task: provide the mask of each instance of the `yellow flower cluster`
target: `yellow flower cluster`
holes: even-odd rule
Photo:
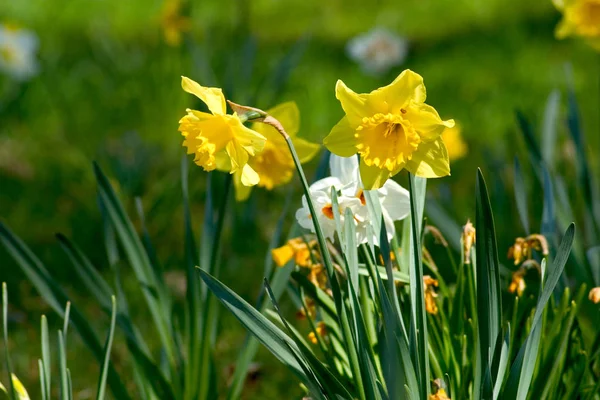
[[[320,337],[324,337],[326,335],[327,331],[324,321],[320,321],[316,326],[315,328],[316,332]],[[316,337],[315,332],[310,332],[308,336],[309,341],[314,344],[318,343],[317,335]]]
[[[508,259],[514,259],[514,265],[520,265],[523,261],[531,259],[533,250],[541,251],[544,256],[549,255],[547,240],[542,234],[532,234],[525,238],[517,237],[513,246],[510,247],[508,251]]]
[[[293,175],[294,165],[292,157],[287,150],[285,140],[273,126],[254,122],[251,127],[246,127],[244,116],[236,113],[226,114],[226,101],[221,89],[204,87],[186,77],[182,77],[182,86],[185,91],[196,96],[205,103],[210,113],[187,109],[187,114],[179,122],[179,130],[184,138],[183,144],[187,149],[188,154],[194,154],[196,164],[208,171],[215,169],[233,174],[237,201],[245,200],[250,195],[250,187],[256,185],[269,189],[289,182]],[[295,103],[288,102],[270,110],[266,113],[279,120],[291,137],[301,162],[307,162],[315,156],[321,146],[296,137],[299,126],[299,112]]]
[[[381,188],[387,179],[405,169],[418,176],[428,178],[442,177],[450,174],[449,159],[448,153],[441,136],[445,129],[454,127],[454,120],[442,121],[434,107],[425,104],[426,92],[422,77],[411,70],[405,70],[389,85],[365,94],[357,94],[349,88],[340,79],[336,85],[336,96],[346,114],[324,140],[325,146],[333,153],[342,157],[349,157],[358,153],[360,157],[360,172],[363,185],[368,190]]]
[[[517,237],[513,246],[510,247],[507,255],[509,259],[514,259],[514,265],[521,265],[519,269],[512,273],[512,277],[508,289],[509,293],[515,293],[521,297],[526,288],[525,275],[529,269],[534,268],[541,272],[541,266],[532,258],[534,250],[542,252],[544,258],[549,254],[547,240],[542,234],[532,234],[525,238]]]
[[[438,296],[434,288],[438,286],[438,281],[430,276],[426,274],[423,278],[424,291],[425,299],[425,307],[427,312],[434,315],[438,314],[438,308],[435,300]]]
[[[553,0],[556,7],[562,12],[563,16],[556,29],[556,37],[560,39],[571,36],[577,36],[582,38],[588,42],[595,50],[600,51],[600,0]]]

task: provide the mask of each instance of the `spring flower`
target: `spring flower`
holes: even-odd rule
[[[593,302],[595,304],[599,304],[600,302],[600,287],[594,287],[596,288],[592,288],[589,293],[589,300]]]
[[[438,308],[434,299],[438,297],[438,295],[435,291],[434,287],[438,287],[438,281],[430,276],[426,274],[423,278],[424,291],[425,299],[425,307],[427,312],[434,315],[438,314]]]
[[[520,297],[523,293],[526,287],[526,285],[524,277],[525,273],[525,269],[520,268],[512,274],[511,283],[509,284],[508,291],[510,293],[515,293]]]
[[[596,50],[600,51],[600,0],[553,0],[555,6],[564,14],[556,29],[555,34],[558,39],[562,39],[569,36],[578,36],[584,39]]]
[[[336,85],[336,95],[346,114],[324,140],[324,144],[332,153],[344,157],[349,157],[357,153],[360,155],[360,173],[364,187],[369,190],[381,188],[390,177],[405,169],[418,176],[427,178],[442,177],[450,174],[449,157],[441,135],[444,129],[454,127],[454,120],[442,121],[434,108],[424,103],[426,95],[422,77],[410,70],[405,70],[389,85],[378,89],[368,94],[358,94],[349,89],[340,79]]]
[[[406,57],[408,46],[407,40],[399,36],[386,29],[380,28],[375,28],[368,32],[358,36],[349,41],[346,47],[346,52],[353,61],[357,62],[366,73],[376,75],[385,73],[394,67],[402,64]]]
[[[311,263],[311,253],[316,245],[316,241],[312,241],[307,244],[301,237],[298,238],[290,239],[285,245],[271,250],[272,257],[274,261],[279,267],[283,267],[285,265],[293,258],[294,258],[296,265],[303,267],[309,267]]]
[[[314,264],[310,266],[310,270],[308,275],[308,279],[314,286],[318,287],[323,290],[327,290],[327,285],[328,279],[325,268],[322,264]]]
[[[436,393],[429,396],[429,400],[452,400],[448,396],[444,388],[439,388]]]
[[[442,139],[446,147],[450,161],[458,160],[466,156],[468,152],[468,147],[462,136],[462,132],[460,127],[457,123],[453,128],[447,128],[443,131],[442,135]]]
[[[221,88],[207,88],[186,77],[182,77],[182,88],[187,92],[196,96],[206,104],[210,113],[187,109],[187,114],[179,122],[179,129],[184,137],[183,146],[187,147],[187,153],[195,155],[194,162],[208,172],[221,166],[220,170],[225,169],[236,176],[235,184],[249,186],[257,184],[260,177],[248,163],[249,158],[263,150],[266,140],[264,136],[244,126],[243,122],[237,114],[230,115],[226,113],[226,103]]]
[[[542,252],[543,256],[547,256],[549,253],[546,238],[540,234],[532,234],[525,238],[517,237],[513,246],[509,248],[507,257],[510,259],[514,259],[514,265],[518,265],[525,260],[531,259],[533,255],[532,252],[534,250]]]
[[[191,27],[191,19],[182,15],[181,10],[182,5],[180,0],[165,0],[161,14],[161,24],[166,43],[171,46],[180,46],[182,39],[182,34],[185,32],[190,31]]]
[[[258,174],[260,179],[257,186],[271,190],[275,187],[288,183],[294,175],[295,166],[287,144],[282,135],[271,125],[258,122],[251,125],[252,130],[264,136],[267,140],[263,150],[255,156],[249,159],[248,163]],[[309,162],[320,150],[320,145],[309,142],[296,136],[299,129],[299,110],[294,102],[287,102],[266,111],[267,114],[279,121],[291,138],[301,163]],[[236,185],[236,200],[241,201],[247,199],[251,191],[250,186]]]
[[[359,171],[359,164],[356,157],[345,158],[331,155],[330,162],[330,168],[332,176],[319,180],[309,187],[314,205],[318,220],[325,236],[332,240],[336,228],[332,206],[331,191],[332,186],[338,193],[338,202],[341,221],[344,227],[345,209],[348,208],[352,211],[356,228],[356,240],[359,244],[368,242],[367,229],[369,222],[368,209]],[[380,202],[388,236],[388,240],[392,239],[395,233],[394,221],[403,219],[410,214],[410,203],[408,191],[392,180],[388,180],[376,193]],[[296,212],[296,218],[301,226],[315,232],[305,195],[302,199],[303,207]],[[375,244],[379,244],[379,233],[375,232],[372,239]]]
[[[471,256],[470,258],[471,249],[475,243],[476,237],[476,232],[474,226],[468,219],[463,228],[462,239],[464,259],[464,264],[471,264]]]
[[[327,330],[325,324],[321,321],[316,325],[315,329],[317,334],[322,337],[327,333]],[[309,341],[314,344],[318,344],[318,340],[315,334],[315,332],[310,332],[308,336]]]
[[[18,80],[26,80],[38,73],[38,64],[36,60],[36,54],[38,47],[38,39],[36,35],[30,31],[8,24],[2,24],[0,27],[0,70]]]
[[[30,400],[30,398],[26,389],[24,386],[15,374],[11,374],[11,377],[12,385],[17,396],[17,400]],[[0,390],[8,395],[8,391],[0,382]]]

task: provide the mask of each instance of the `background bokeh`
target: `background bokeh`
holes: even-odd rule
[[[452,164],[452,176],[429,184],[430,192],[459,224],[474,215],[474,171],[479,165],[488,177],[494,208],[509,216],[513,202],[493,195],[511,186],[512,157],[526,152],[514,118],[517,109],[539,126],[546,100],[552,89],[563,90],[572,78],[590,148],[600,146],[598,108],[600,101],[600,57],[579,40],[556,41],[553,31],[560,16],[548,0],[441,0],[401,1],[232,0],[183,2],[181,13],[188,19],[180,45],[173,46],[165,41],[165,6],[162,1],[120,0],[32,0],[0,2],[0,21],[15,23],[34,32],[39,39],[38,74],[25,82],[0,75],[0,216],[36,253],[90,314],[98,316],[98,329],[104,331],[107,321],[79,289],[53,236],[58,231],[76,240],[102,272],[106,269],[100,214],[97,207],[92,161],[96,160],[110,177],[135,216],[134,196],[142,198],[149,229],[164,267],[176,281],[183,268],[183,229],[179,172],[183,152],[177,123],[187,107],[200,108],[198,100],[180,90],[180,75],[188,76],[207,86],[222,86],[230,100],[266,109],[281,101],[296,100],[301,112],[301,136],[319,143],[343,114],[334,94],[335,81],[341,79],[358,92],[366,92],[389,83],[406,67],[424,76],[429,101],[444,117],[458,120],[469,149],[468,155]],[[263,262],[269,241],[289,187],[268,193],[257,189],[246,204],[231,204],[231,215],[226,232],[223,280],[244,297],[254,299],[261,285]],[[12,346],[23,350],[14,362],[26,383],[37,382],[38,322],[41,313],[50,313],[4,250],[0,247],[0,280],[9,282],[12,316]],[[408,39],[409,49],[403,64],[377,76],[367,75],[345,52],[348,40],[376,27],[384,27]],[[273,398],[290,391],[289,377],[266,352],[258,357],[262,367],[246,398]],[[223,383],[245,333],[229,315],[225,315],[216,353]],[[73,337],[69,362],[72,370],[90,371],[73,377],[80,398],[86,398],[86,389],[95,382],[96,367],[77,355],[78,342]],[[196,229],[200,229],[205,190],[205,172],[193,167],[190,173]],[[557,158],[572,159],[575,151],[560,127]],[[500,226],[500,249],[508,248],[511,238],[521,233],[514,225]],[[598,171],[600,159],[590,151],[591,170]],[[299,183],[294,182],[296,196],[292,208],[299,203]],[[318,162],[316,158],[307,169],[313,173]],[[145,311],[140,300],[140,320]],[[131,281],[131,294],[138,290]]]

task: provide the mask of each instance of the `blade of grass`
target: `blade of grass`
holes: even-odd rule
[[[12,370],[12,366],[10,358],[8,342],[8,292],[6,282],[2,282],[2,301],[3,333],[3,337],[5,352],[5,362],[6,368],[8,375],[8,392],[10,400],[17,400],[17,395],[13,384],[12,377],[13,375]]]
[[[64,311],[61,305],[66,303],[69,299],[65,292],[54,280],[41,262],[21,240],[17,237],[4,225],[0,221],[0,240],[32,284],[44,299],[59,315],[64,316]],[[89,324],[86,318],[79,312],[77,308],[73,307],[70,319],[78,331],[82,339],[94,356],[100,362],[103,358],[103,349],[98,340],[94,331]],[[111,364],[108,381],[112,391],[116,398],[121,399],[130,399],[123,383]]]
[[[540,323],[544,309],[554,290],[559,280],[569,256],[573,241],[575,228],[573,223],[567,229],[561,242],[555,258],[549,271],[537,303],[529,334],[525,342],[521,347],[518,355],[512,365],[507,383],[502,398],[511,399],[525,399],[529,389],[533,372],[537,357],[537,349],[539,345],[541,331],[542,327]]]
[[[478,398],[484,393],[490,392],[496,379],[495,375],[490,382],[484,380],[485,375],[492,372],[490,362],[494,348],[501,331],[502,317],[502,310],[500,286],[499,279],[498,256],[493,215],[485,181],[479,168],[477,173],[476,196],[476,256],[477,262],[476,271],[478,334],[477,369],[474,384],[474,398]]]
[[[525,232],[528,236],[531,233],[529,225],[529,217],[527,203],[527,193],[523,178],[519,161],[517,157],[515,157],[514,162],[514,190],[518,213]]]
[[[43,378],[45,387],[44,386],[43,390],[47,394],[49,400],[51,393],[51,359],[49,339],[47,319],[45,315],[42,315],[41,320],[41,338],[42,360],[43,370],[40,370],[40,374]]]
[[[543,158],[548,166],[552,169],[553,168],[554,152],[556,145],[558,129],[557,130],[560,103],[561,97],[559,90],[555,89],[549,95],[546,104],[542,126],[542,134],[541,147]]]
[[[172,329],[170,300],[163,287],[157,280],[156,272],[151,265],[148,255],[131,221],[126,214],[110,183],[98,165],[94,163],[94,171],[97,179],[99,196],[105,209],[120,240],[124,250],[138,280],[146,290],[142,290],[145,299],[148,306],[170,365],[174,369],[178,358],[176,352]]]
[[[106,394],[106,384],[108,373],[108,367],[110,363],[110,353],[111,351],[115,328],[117,311],[116,306],[116,298],[113,296],[111,297],[112,309],[110,327],[108,335],[105,346],[105,357],[101,367],[96,398],[98,400],[103,400]]]
[[[424,202],[426,184],[419,180],[422,183],[417,184],[414,176],[408,172],[411,210],[411,238],[409,271],[410,283],[411,311],[411,333],[410,337],[413,354],[412,362],[417,372],[418,388],[411,388],[411,390],[419,392],[419,398],[426,399],[430,396],[429,359],[427,345],[427,323],[424,299],[423,276],[423,270],[421,256],[421,246],[420,241],[421,237],[420,228],[422,225],[422,209]]]
[[[307,378],[288,346],[295,348],[296,344],[283,332],[256,310],[236,294],[216,279],[203,270],[199,270],[200,275],[208,288],[225,307],[232,312],[234,316],[272,352],[280,361],[294,372],[301,380],[306,382]]]

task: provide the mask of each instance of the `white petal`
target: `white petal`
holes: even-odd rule
[[[359,173],[359,165],[357,156],[346,157],[342,157],[332,154],[331,153],[330,160],[330,168],[332,176],[339,179],[344,186],[355,183],[357,184],[360,176]]]
[[[329,194],[332,186],[336,188],[336,190],[340,190],[343,186],[339,179],[335,177],[327,177],[316,182],[312,184],[309,188],[311,192],[321,191]]]
[[[381,201],[382,208],[389,216],[393,221],[405,219],[410,213],[410,203],[409,192],[396,182],[390,179],[384,184],[384,188],[387,192],[385,196]]]

